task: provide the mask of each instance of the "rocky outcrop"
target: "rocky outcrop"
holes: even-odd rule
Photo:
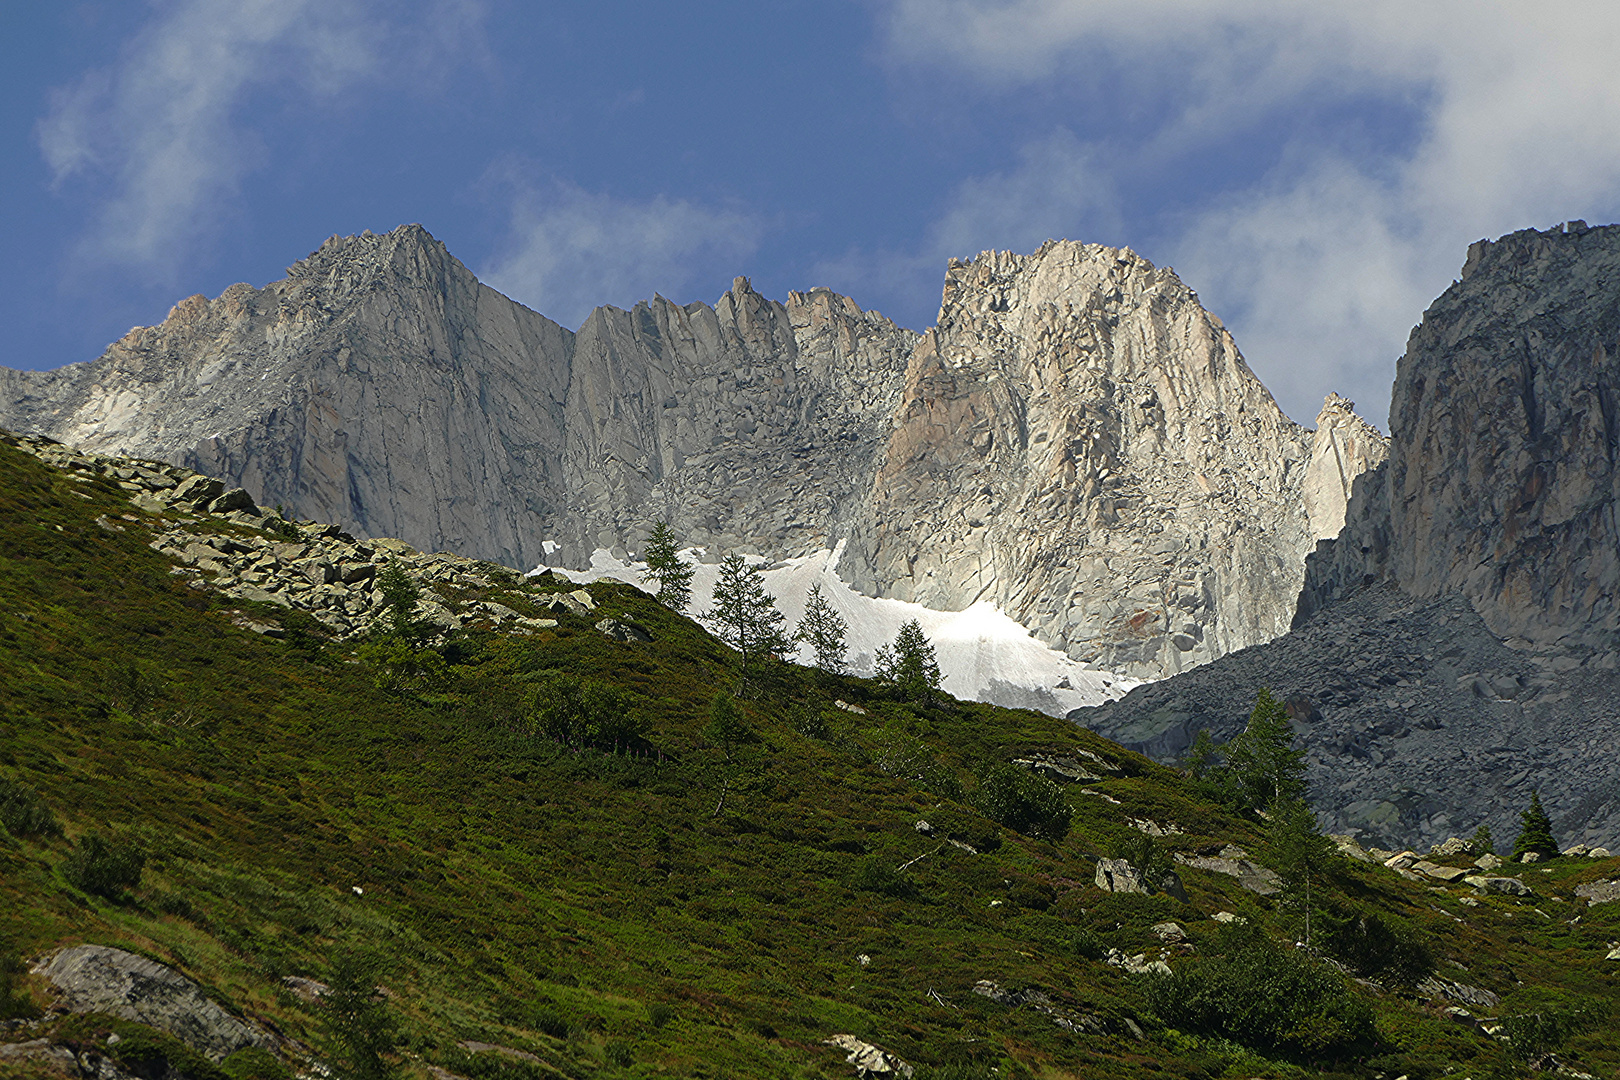
[[[1223,742],[1242,730],[1261,686],[1286,703],[1295,723],[1297,745],[1305,750],[1311,798],[1324,828],[1383,848],[1424,847],[1485,823],[1500,841],[1516,835],[1532,790],[1538,790],[1561,839],[1614,849],[1620,836],[1620,763],[1612,753],[1613,732],[1620,729],[1620,652],[1581,658],[1507,648],[1462,596],[1417,600],[1386,580],[1341,599],[1289,634],[1163,681],[1138,687],[1117,702],[1072,712],[1070,717],[1116,742],[1167,762],[1178,758],[1201,729]]]
[[[1398,366],[1391,416],[1389,464],[1356,492],[1343,535],[1312,557],[1303,608],[1314,610],[1370,580],[1390,579],[1413,597],[1464,596],[1496,635],[1535,650],[1559,649],[1583,655],[1613,649],[1620,631],[1620,529],[1615,518],[1620,485],[1620,226],[1593,228],[1575,222],[1547,231],[1528,230],[1471,246],[1461,277],[1426,312]]]
[[[1313,436],[1285,416],[1246,365],[1227,331],[1177,276],[1124,249],[1051,241],[1029,257],[993,251],[949,267],[939,323],[915,347],[864,520],[856,526],[844,563],[857,586],[946,609],[988,598],[1070,657],[1140,677],[1171,673],[1285,632],[1292,617],[1305,554],[1316,540],[1302,502]]]
[[[646,631],[630,623],[595,615],[596,603],[589,592],[544,574],[526,579],[505,567],[448,553],[423,553],[392,537],[360,541],[334,524],[292,520],[256,508],[241,489],[226,490],[222,482],[173,465],[88,453],[37,437],[13,437],[0,433],[10,444],[78,477],[109,476],[130,494],[133,507],[157,518],[148,522],[157,534],[150,546],[176,563],[171,573],[187,577],[192,588],[216,591],[233,600],[272,605],[307,614],[324,627],[318,631],[341,639],[369,634],[378,622],[393,619],[381,584],[385,570],[397,567],[419,592],[408,617],[425,638],[439,638],[474,626],[523,637],[557,626],[560,618],[597,619],[596,628],[609,638],[626,643],[651,640]],[[289,633],[281,616],[260,608],[253,614],[239,613],[234,621],[238,627],[277,638]],[[126,527],[104,516],[98,525],[119,532]]]
[[[212,476],[297,518],[334,523],[354,537],[398,536],[420,550],[446,549],[524,569],[541,563],[582,568],[595,548],[635,549],[652,521],[668,520],[689,545],[790,558],[847,541],[838,571],[863,591],[955,610],[989,599],[1071,658],[1143,678],[1174,672],[1283,632],[1293,616],[1306,552],[1338,513],[1356,469],[1376,459],[1376,435],[1339,403],[1317,437],[1283,416],[1223,328],[1176,276],[1127,250],[1053,241],[1028,257],[990,251],[949,268],[938,327],[920,336],[823,288],[768,301],[741,278],[713,306],[655,298],[629,309],[598,308],[574,334],[484,286],[419,226],[330,240],[273,284],[181,301],[160,326],[134,329],[97,361],[48,372],[0,372],[0,427],[40,433],[94,452],[159,459]]]
[[[271,1047],[271,1037],[232,1015],[208,998],[199,985],[161,963],[115,948],[83,944],[61,950],[35,969],[49,980],[61,1003],[71,1011],[106,1013],[165,1031],[217,1061],[237,1050],[252,1046]]]
[[[1364,474],[1381,466],[1388,456],[1388,440],[1354,411],[1354,403],[1334,394],[1329,394],[1318,417],[1312,444],[1311,458],[1304,477],[1302,496],[1313,540],[1330,540],[1338,537],[1346,524],[1346,510],[1353,496],[1353,483]]]

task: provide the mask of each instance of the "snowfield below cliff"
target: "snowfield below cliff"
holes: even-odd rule
[[[870,676],[877,648],[892,641],[903,621],[915,619],[935,647],[945,690],[957,697],[1011,707],[1033,708],[1060,718],[1073,708],[1101,704],[1121,697],[1140,681],[1088,668],[1035,640],[1027,629],[988,602],[979,602],[961,611],[943,611],[894,599],[869,597],[855,591],[836,574],[840,548],[775,563],[751,556],[751,564],[762,565],[765,585],[786,617],[790,633],[803,615],[806,596],[819,583],[824,596],[849,625],[846,637],[851,671]],[[541,567],[581,583],[605,579],[619,580],[650,590],[655,587],[643,576],[646,564],[618,558],[604,548],[594,551],[588,571]],[[682,557],[695,564],[689,613],[705,624],[703,613],[710,607],[719,564],[703,562],[704,552],[688,549]],[[796,660],[809,664],[810,652],[802,646]]]

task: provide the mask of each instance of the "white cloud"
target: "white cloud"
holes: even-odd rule
[[[299,100],[329,101],[357,84],[409,61],[413,78],[423,77],[426,39],[463,47],[477,18],[477,7],[461,2],[438,2],[418,12],[414,30],[397,30],[365,0],[178,0],[159,6],[159,14],[131,40],[111,67],[90,72],[53,93],[49,111],[36,127],[39,146],[59,186],[84,183],[96,209],[78,254],[91,263],[131,266],[158,272],[171,271],[191,248],[217,230],[244,178],[270,157],[240,113],[252,89],[272,85]]]
[[[643,201],[623,200],[560,183],[537,189],[515,179],[509,230],[495,254],[478,275],[491,286],[569,327],[577,327],[594,307],[608,303],[626,307],[655,293],[674,294],[698,278],[704,267],[735,262],[757,249],[763,226],[748,212],[702,206],[661,196]]]
[[[1049,137],[1024,145],[1013,168],[970,178],[959,184],[931,225],[921,245],[914,250],[869,252],[856,249],[837,259],[824,261],[815,268],[816,281],[855,296],[863,305],[896,305],[915,311],[938,295],[949,258],[970,258],[987,249],[1029,251],[1052,238],[1089,239],[1119,230],[1119,215],[1113,181],[1096,163],[1096,153],[1083,146],[1067,129],[1058,129]]]
[[[1351,5],[1301,4],[1287,0],[1154,0],[1128,5],[1080,0],[1013,0],[989,4],[959,0],[894,0],[889,9],[890,52],[902,64],[948,67],[1004,91],[1036,83],[1094,90],[1110,79],[1165,106],[1161,119],[1121,154],[1119,170],[1186,168],[1200,150],[1302,108],[1373,101],[1416,109],[1416,135],[1398,146],[1349,155],[1324,131],[1295,133],[1260,183],[1211,195],[1164,246],[1182,274],[1229,323],[1255,368],[1294,415],[1308,421],[1329,388],[1357,397],[1367,415],[1383,422],[1394,360],[1425,306],[1450,282],[1472,240],[1576,217],[1605,218],[1620,211],[1620,83],[1611,74],[1620,46],[1620,9],[1609,3],[1527,4],[1390,0]]]

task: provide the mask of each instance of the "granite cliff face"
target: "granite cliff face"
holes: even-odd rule
[[[1332,399],[1316,436],[1286,417],[1244,363],[1229,334],[1175,275],[1125,250],[1053,241],[1031,256],[991,252],[949,268],[938,327],[920,336],[823,288],[768,301],[740,278],[714,306],[655,298],[628,311],[601,307],[574,333],[487,288],[419,226],[332,240],[262,290],[235,284],[218,298],[182,300],[160,326],[134,329],[97,361],[43,373],[0,371],[0,427],[44,434],[95,452],[153,457],[220,477],[295,515],[517,566],[585,564],[594,548],[636,547],[651,522],[667,518],[692,545],[786,557],[846,543],[839,571],[863,591],[955,610],[989,599],[1074,658],[1143,678],[1171,673],[1283,633],[1293,616],[1307,550],[1342,515],[1356,471],[1378,458],[1380,437]]]
[[[1346,532],[1312,556],[1302,616],[1369,582],[1389,579],[1412,597],[1462,596],[1497,636],[1529,651],[1601,654],[1620,644],[1620,531],[1615,518],[1620,488],[1620,226],[1593,228],[1573,222],[1548,231],[1526,230],[1471,246],[1461,277],[1426,312],[1398,366],[1391,413],[1392,435],[1387,466],[1365,474],[1349,507]]]
[[[1312,434],[1287,418],[1245,364],[1230,335],[1176,276],[1127,250],[1051,241],[1029,257],[993,252],[949,268],[938,326],[925,334],[913,352],[865,517],[853,533],[848,561],[855,584],[946,609],[990,598],[1050,644],[1077,659],[1138,676],[1172,673],[1287,631],[1302,578],[1303,559],[1318,535],[1303,498],[1312,459]],[[1326,470],[1318,467],[1323,513],[1334,512]]]
[[[1310,555],[1292,633],[1185,675],[1133,691],[1119,702],[1069,715],[1102,734],[1165,759],[1177,757],[1201,728],[1226,739],[1241,729],[1257,686],[1285,695],[1310,758],[1312,794],[1325,825],[1378,841],[1406,844],[1443,838],[1486,821],[1500,838],[1513,835],[1530,790],[1538,788],[1562,840],[1610,845],[1620,840],[1620,771],[1612,750],[1620,724],[1620,532],[1615,521],[1620,492],[1620,368],[1620,225],[1589,229],[1576,222],[1546,232],[1526,231],[1471,247],[1461,278],[1427,310],[1398,366],[1386,461],[1369,442],[1338,533]],[[1309,475],[1329,471],[1330,494],[1339,490],[1323,440],[1350,447],[1360,428],[1328,419],[1329,401]]]

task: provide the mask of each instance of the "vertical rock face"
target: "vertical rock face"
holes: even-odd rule
[[[263,290],[235,284],[218,298],[182,300],[160,326],[134,329],[97,361],[48,372],[0,371],[0,427],[44,434],[97,451],[165,459],[243,485],[262,503],[349,528],[527,568],[542,562],[583,567],[594,548],[635,547],[653,521],[668,520],[689,543],[786,558],[847,541],[841,572],[863,591],[955,610],[988,599],[1074,658],[1146,678],[1171,673],[1284,632],[1301,591],[1303,555],[1342,513],[1355,472],[1378,460],[1378,434],[1332,398],[1316,437],[1286,417],[1244,363],[1229,334],[1175,275],[1125,250],[1053,241],[1029,257],[993,252],[950,265],[938,327],[920,336],[823,288],[768,301],[740,278],[714,306],[655,298],[629,310],[601,307],[574,333],[487,288],[418,225],[380,236],[335,237]]]
[[[1293,613],[1305,554],[1314,540],[1301,495],[1311,456],[1311,434],[1287,418],[1245,364],[1229,334],[1176,276],[1127,250],[1052,241],[1031,256],[988,252],[971,262],[952,261],[938,323],[914,350],[867,511],[842,564],[858,586],[945,609],[991,599],[1055,647],[1104,667],[1144,676],[1173,672],[1286,631]]]
[[[1314,540],[1335,539],[1346,525],[1346,509],[1351,498],[1354,481],[1363,474],[1381,465],[1388,457],[1388,440],[1354,411],[1354,404],[1336,394],[1329,394],[1318,417],[1310,463],[1304,478],[1302,498]]]
[[[1616,524],[1620,444],[1620,226],[1589,229],[1575,222],[1547,232],[1529,230],[1471,247],[1462,277],[1427,310],[1399,364],[1391,414],[1392,438],[1388,465],[1359,488],[1343,535],[1313,556],[1302,612],[1367,581],[1390,578],[1412,597],[1463,595],[1498,636],[1532,645],[1590,651],[1613,647],[1620,624],[1620,531]]]

